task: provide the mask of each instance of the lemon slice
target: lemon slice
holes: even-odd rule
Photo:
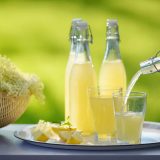
[[[67,142],[67,140],[71,139],[71,137],[73,133],[73,131],[60,131],[59,133],[59,137],[60,137],[62,141]]]
[[[57,139],[59,138],[57,134],[54,132],[53,132],[51,123],[43,121],[44,120],[40,120],[36,127],[32,128],[31,132],[34,139],[35,140],[43,142],[45,142],[50,139]]]
[[[47,122],[40,120],[37,125],[36,127],[32,128],[31,132],[34,139],[35,140],[43,142],[49,141],[47,140],[51,139],[56,140],[60,140],[68,144],[80,144],[82,141],[82,137],[81,132],[76,130],[76,128],[67,125],[63,125]]]
[[[80,144],[82,141],[82,137],[81,132],[77,131],[60,131],[59,134],[60,137],[65,143],[70,144]]]
[[[81,133],[82,132],[76,131],[72,134],[72,135],[70,139],[66,141],[68,142],[65,143],[70,144],[78,144],[82,143],[83,139]]]
[[[46,135],[42,134],[41,135],[34,139],[37,141],[45,142],[49,140],[49,139]]]

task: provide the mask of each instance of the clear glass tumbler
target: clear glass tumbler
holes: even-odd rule
[[[127,94],[118,92],[113,94],[113,103],[115,112],[117,139],[117,143],[137,144],[139,144],[141,141],[141,137],[144,119],[146,107],[146,93],[142,92],[131,92],[129,96],[124,96]]]
[[[115,120],[115,116],[114,111],[112,94],[116,91],[118,91],[119,90],[106,89],[100,88],[96,87],[98,88],[89,88],[89,101],[93,117],[94,127],[96,133],[97,133],[99,142],[111,142],[114,138],[115,140],[116,131]]]

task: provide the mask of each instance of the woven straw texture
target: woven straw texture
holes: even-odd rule
[[[0,91],[0,127],[3,127],[9,124],[14,122],[23,114],[27,107],[27,105],[29,101],[30,96],[29,95],[27,96],[9,96],[5,93],[1,93]]]

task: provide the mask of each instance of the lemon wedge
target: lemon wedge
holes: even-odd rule
[[[70,144],[80,144],[82,141],[82,136],[80,131],[60,131],[59,134],[60,137],[65,143]]]
[[[58,124],[54,124],[52,125],[52,129],[55,133],[59,134],[59,132],[64,131],[70,131],[68,132],[72,131],[76,131],[76,128],[66,126],[62,126]]]
[[[60,140],[66,143],[67,144],[80,144],[82,141],[82,135],[80,131],[77,131],[77,129],[73,127],[67,125],[63,125],[47,122],[40,120],[36,126],[31,129],[32,137],[33,135],[34,140],[44,142],[48,141],[50,139],[56,140]]]
[[[59,138],[57,134],[52,130],[52,126],[51,123],[43,121],[44,120],[40,120],[36,127],[32,128],[31,132],[34,139],[35,140],[43,142],[45,142],[50,139],[55,139]]]

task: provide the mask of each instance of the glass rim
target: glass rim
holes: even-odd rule
[[[134,91],[130,92],[131,93],[127,96],[125,91],[123,92],[116,92],[112,93],[113,98],[116,97],[146,97],[147,95],[147,93],[145,92]]]

